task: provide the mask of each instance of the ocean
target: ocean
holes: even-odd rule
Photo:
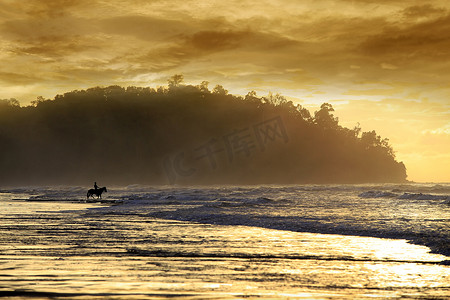
[[[450,299],[450,184],[367,184],[363,185],[213,186],[146,186],[108,187],[102,201],[86,200],[87,187],[29,187],[0,189],[0,294],[14,299],[32,297],[39,299],[241,299],[245,298],[278,299],[368,299],[375,298]]]

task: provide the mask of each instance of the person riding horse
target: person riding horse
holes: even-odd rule
[[[91,195],[93,199],[95,194],[97,197],[98,198],[102,198],[101,196],[103,192],[107,192],[107,191],[106,187],[99,188],[96,182],[94,182],[94,189],[89,189],[87,193],[87,198],[91,197]]]

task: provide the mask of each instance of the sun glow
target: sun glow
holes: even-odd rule
[[[38,97],[52,98],[57,94],[76,89],[117,84],[122,85],[155,86],[165,84],[172,74],[183,74],[187,83],[197,84],[205,80],[215,84],[221,84],[231,92],[244,95],[253,89],[261,95],[273,92],[297,99],[296,104],[319,105],[325,101],[333,104],[342,121],[352,126],[359,121],[363,129],[376,131],[391,141],[399,157],[407,166],[410,180],[425,181],[449,181],[450,158],[449,107],[450,92],[449,79],[449,41],[450,7],[447,0],[431,0],[418,5],[409,1],[349,1],[345,0],[309,1],[256,1],[252,0],[202,3],[192,0],[184,1],[172,0],[169,4],[159,1],[70,1],[10,1],[0,4],[1,59],[3,68],[0,74],[0,98],[16,98],[25,106]]]

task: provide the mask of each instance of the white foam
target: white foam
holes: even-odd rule
[[[446,195],[434,195],[430,194],[414,193],[404,193],[404,194],[397,197],[397,199],[403,199],[422,200],[449,200],[450,198],[450,196]]]
[[[366,198],[389,198],[396,197],[399,195],[391,192],[379,191],[368,191],[360,194],[359,193],[359,197]]]

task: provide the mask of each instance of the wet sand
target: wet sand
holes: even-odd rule
[[[429,249],[423,246],[411,245],[407,241],[362,237],[305,233],[245,226],[227,226],[168,220],[131,214],[98,213],[94,210],[85,210],[100,204],[60,202],[3,201],[0,213],[0,291],[4,296],[21,297],[90,299],[107,297],[113,299],[147,298],[218,299],[251,297],[260,298],[312,298],[316,299],[394,297],[443,299],[450,296],[450,267],[442,264],[447,257],[428,253]]]

